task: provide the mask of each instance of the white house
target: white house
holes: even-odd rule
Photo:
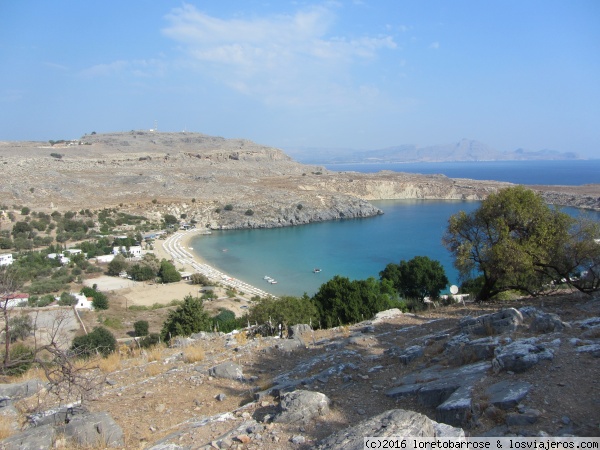
[[[6,253],[8,254],[0,254],[0,266],[11,265],[13,262],[13,257],[11,253]]]
[[[46,256],[50,259],[55,259],[59,260],[62,265],[65,265],[69,263],[70,262],[70,258],[67,257],[62,254],[58,253],[50,253]]]
[[[120,253],[124,254],[128,254],[132,257],[136,258],[142,256],[142,247],[140,246],[131,246],[128,248],[124,246],[120,247],[117,246],[113,247],[113,255],[116,255]]]
[[[81,254],[83,250],[79,249],[71,248],[73,249],[68,249],[64,251],[68,253],[70,254],[73,255]]]
[[[93,309],[92,302],[92,297],[88,298],[81,294],[71,294],[77,299],[77,303],[75,306],[76,308],[81,309],[86,309],[90,310]]]
[[[114,259],[115,255],[114,254],[110,254],[108,255],[100,255],[96,257],[97,262],[100,263],[109,263]]]

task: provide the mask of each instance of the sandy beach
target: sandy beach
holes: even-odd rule
[[[239,316],[246,312],[251,298],[255,296],[265,297],[271,295],[261,290],[234,278],[209,266],[204,260],[192,254],[190,248],[193,237],[204,232],[197,230],[175,232],[164,240],[155,240],[153,252],[159,260],[166,259],[173,262],[176,268],[182,272],[192,273],[202,273],[215,283],[214,292],[219,296],[217,300],[204,303],[208,311],[220,308],[227,308]],[[104,276],[87,279],[84,283],[90,286],[96,284],[99,290],[119,295],[125,299],[125,305],[136,305],[151,306],[156,303],[165,305],[173,300],[182,300],[186,295],[200,296],[202,287],[185,280],[176,283],[160,284],[152,282],[138,282],[124,278]],[[235,289],[237,294],[235,298],[230,298],[227,294],[227,289]]]

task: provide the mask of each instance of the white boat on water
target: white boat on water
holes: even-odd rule
[[[319,268],[315,268],[314,270],[313,268],[313,273],[320,273],[321,271],[321,269]]]
[[[277,284],[278,282],[276,280],[272,279],[269,281],[271,284]]]

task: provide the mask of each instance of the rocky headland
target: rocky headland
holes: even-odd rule
[[[382,212],[368,201],[388,199],[425,199],[482,200],[490,193],[511,184],[502,182],[452,179],[442,175],[424,175],[384,171],[374,174],[328,171],[322,167],[300,164],[278,149],[267,147],[242,139],[226,139],[195,133],[161,133],[145,131],[85,135],[79,140],[51,142],[0,142],[0,165],[5,176],[0,186],[0,196],[5,204],[25,205],[40,210],[78,210],[84,208],[97,209],[120,206],[124,209],[158,217],[165,212],[183,214],[209,228],[268,228],[303,224],[319,221],[373,216]],[[579,186],[532,186],[551,204],[600,210],[600,185]]]

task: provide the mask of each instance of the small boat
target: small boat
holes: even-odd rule
[[[272,284],[277,284],[278,282],[276,280],[272,279],[268,282]]]
[[[270,283],[273,281],[273,280],[274,279],[269,276],[264,276],[264,280],[265,280]]]
[[[315,268],[314,270],[313,268],[313,273],[320,273],[321,271],[321,269],[319,268]]]

